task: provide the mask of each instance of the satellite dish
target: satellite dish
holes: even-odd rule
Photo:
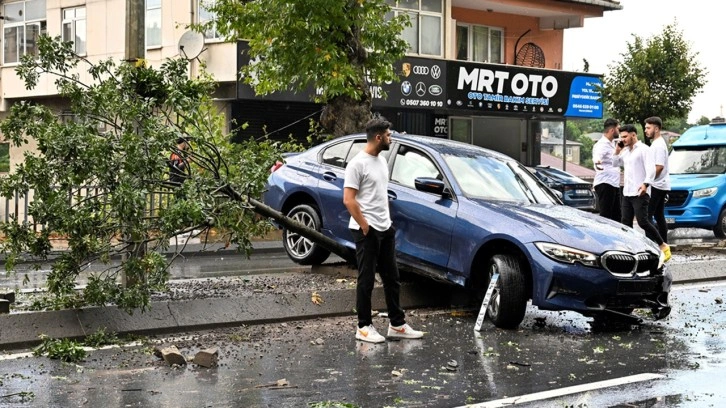
[[[189,30],[184,33],[181,37],[178,44],[180,54],[188,60],[196,59],[203,50],[204,44],[204,37],[202,33],[193,30]]]

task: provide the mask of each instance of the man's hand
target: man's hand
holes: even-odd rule
[[[647,190],[648,188],[645,184],[641,184],[641,185],[638,190],[638,196],[642,197],[643,195],[647,194]]]

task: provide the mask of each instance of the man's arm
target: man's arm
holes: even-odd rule
[[[369,230],[369,226],[367,221],[364,217],[361,210],[356,198],[358,190],[350,187],[345,187],[344,190],[343,202],[345,206],[353,218],[358,224],[361,228],[364,235],[368,235],[367,234]]]

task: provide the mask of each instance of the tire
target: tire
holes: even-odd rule
[[[504,329],[515,329],[519,326],[523,319],[525,314],[528,297],[526,293],[526,288],[525,279],[521,269],[520,264],[515,256],[504,254],[500,254],[492,257],[488,263],[487,271],[490,279],[495,273],[499,273],[499,278],[487,308],[487,314],[496,327]]]
[[[716,237],[720,239],[726,239],[726,208],[721,210],[721,211],[716,224],[713,228],[713,231]]]
[[[282,233],[283,243],[285,249],[290,259],[299,264],[304,265],[318,265],[325,261],[330,255],[330,251],[313,241],[285,228]],[[322,224],[319,214],[315,208],[307,204],[303,204],[295,207],[288,212],[287,216],[299,222],[307,227],[311,228],[319,232],[321,230]]]

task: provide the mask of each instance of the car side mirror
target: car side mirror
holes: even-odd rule
[[[445,186],[444,182],[435,178],[427,177],[416,177],[414,183],[417,190],[438,195],[444,195]]]

